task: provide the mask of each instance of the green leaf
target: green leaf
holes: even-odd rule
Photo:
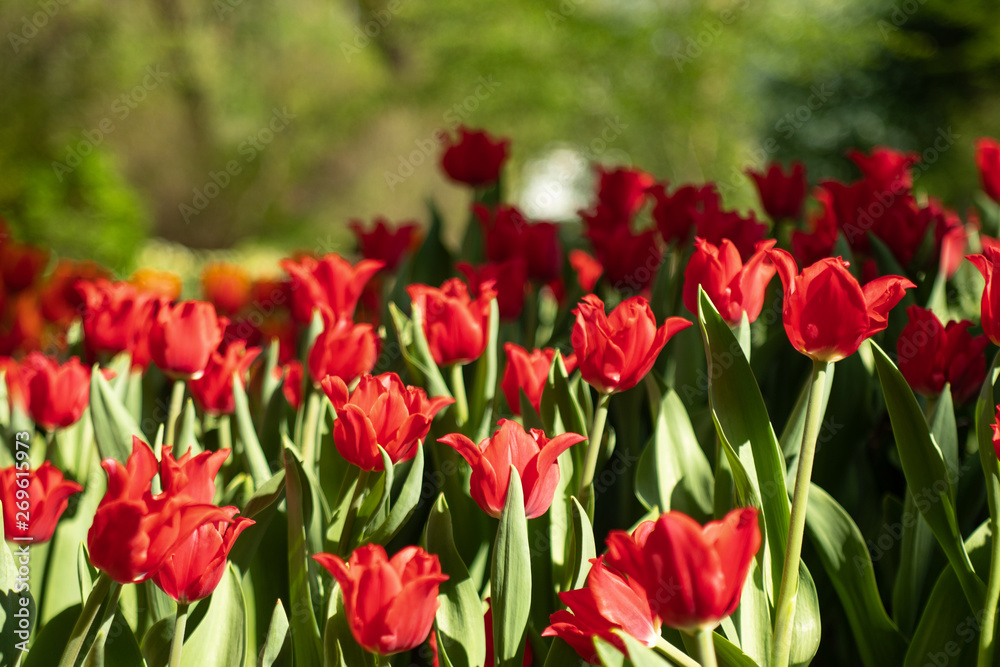
[[[95,438],[101,459],[112,458],[124,464],[132,450],[132,437],[146,438],[128,411],[115,395],[113,390],[104,378],[97,365],[92,368],[90,392],[90,406]]]
[[[441,396],[452,397],[451,393],[446,382],[431,353],[423,326],[423,314],[418,307],[412,307],[411,313],[412,317],[412,325],[415,354],[421,370],[425,376],[426,386],[428,395],[437,397]]]
[[[423,480],[424,460],[423,448],[422,443],[417,446],[416,453],[398,497],[392,505],[388,515],[384,521],[365,536],[365,542],[377,543],[383,545],[393,538],[396,534],[410,519],[419,503]]]
[[[435,618],[439,641],[439,651],[445,652],[450,663],[456,667],[484,667],[486,644],[483,618],[484,614],[476,586],[472,579],[454,544],[450,512],[443,492],[435,503],[428,518],[424,534],[424,542],[428,551],[438,556],[443,572],[450,578],[441,584],[439,590],[440,605]]]
[[[493,407],[497,383],[499,315],[497,299],[493,298],[490,305],[489,326],[487,346],[477,362],[471,393],[468,398],[470,406],[470,424],[478,424],[477,434],[473,441],[477,442],[489,437],[494,422],[493,415]]]
[[[569,432],[587,435],[588,425],[582,408],[575,394],[571,389],[565,365],[561,353],[557,351],[554,357],[553,362],[541,400],[541,411],[546,433],[557,433],[554,417],[557,409],[562,423],[565,427],[565,432]]]
[[[192,399],[188,398],[185,403],[184,409],[181,416],[180,423],[180,427],[176,439],[173,455],[177,458],[190,450],[194,455],[203,450],[197,440],[196,433],[196,411],[194,403]]]
[[[871,667],[902,664],[907,648],[907,642],[887,614],[880,597],[869,552],[864,537],[848,513],[824,490],[814,484],[810,488],[808,511],[806,517],[806,532],[822,563],[825,571],[832,582],[847,616],[857,648],[865,665]]]
[[[781,449],[788,462],[788,469],[794,470],[802,440],[805,424],[806,410],[808,398],[811,387],[811,376],[807,376],[791,414],[780,437],[780,443]],[[834,374],[835,364],[828,364],[825,376],[824,392],[821,401],[820,414],[826,415]]]
[[[290,664],[290,647],[289,624],[281,600],[278,599],[271,617],[264,643],[258,657],[258,667],[270,667],[280,661],[286,664]]]
[[[758,663],[745,654],[741,649],[717,632],[713,633],[713,641],[715,648],[717,660],[720,667],[759,667]]]
[[[257,488],[273,477],[257,435],[250,413],[249,405],[246,393],[238,374],[234,372],[232,381],[235,410],[235,417],[238,435],[243,446],[248,471],[251,475]]]
[[[64,648],[70,637],[82,609],[82,605],[75,605],[62,611],[47,623],[33,640],[30,650],[22,661],[22,667],[51,667],[58,664]],[[143,656],[132,630],[120,613],[115,613],[104,638],[97,638],[104,647],[91,655],[91,664],[104,664],[110,667],[141,667],[143,663]],[[9,660],[6,654],[0,664],[13,666],[13,662]],[[12,656],[16,659],[20,652]]]
[[[543,667],[563,667],[579,665],[582,666],[587,664],[579,658],[579,653],[567,643],[559,637],[554,637],[547,654]],[[537,660],[532,664],[537,664]]]
[[[357,521],[351,533],[357,535],[356,539],[352,539],[353,535],[346,535],[342,538],[347,540],[352,549],[364,542],[363,537],[367,532],[376,528],[387,520],[389,513],[389,507],[395,467],[387,453],[382,447],[377,445],[383,462],[384,471],[376,477],[368,476],[366,494],[357,515]]]
[[[524,653],[531,597],[531,571],[527,524],[524,511],[524,502],[519,473],[512,465],[506,499],[495,541],[491,572],[491,587],[494,647],[497,667],[521,667]]]
[[[730,328],[719,315],[704,291],[699,291],[699,323],[705,344],[709,367],[708,375],[710,379],[708,390],[711,409],[720,439],[727,441],[742,463],[747,479],[759,499],[764,518],[764,535],[769,561],[765,561],[765,573],[770,572],[770,600],[776,599],[782,572],[790,519],[790,507],[785,480],[785,463],[758,386],[742,349]]]
[[[286,473],[283,468],[259,486],[241,511],[241,515],[248,518],[252,518],[271,505],[279,498],[285,487],[285,479]]]
[[[591,567],[590,559],[596,558],[596,547],[593,529],[586,511],[575,497],[571,497],[572,507],[573,542],[574,550],[571,590],[583,588]]]
[[[656,507],[665,512],[675,509],[702,521],[712,516],[712,496],[714,477],[711,467],[696,437],[687,412],[680,398],[673,389],[666,389],[651,375],[645,380],[651,400],[657,407],[653,436],[641,454],[635,477],[635,494],[647,509]]]
[[[186,628],[181,664],[185,667],[243,667],[245,658],[247,637],[246,626],[246,608],[239,577],[230,563],[219,585],[210,597],[200,602],[199,607],[207,605],[207,610],[195,625],[197,612],[193,610],[189,623],[195,624]]]
[[[595,650],[602,666],[609,667],[625,667],[626,662],[625,655],[610,643],[595,635],[594,640]]]
[[[430,220],[430,224],[423,243],[414,255],[413,264],[413,272],[410,282],[434,285],[439,285],[447,279],[453,263],[452,256],[441,239],[443,224],[442,217],[433,199],[428,199],[427,204]]]
[[[980,608],[985,597],[985,587],[972,568],[959,528],[954,506],[954,490],[942,452],[931,436],[927,423],[911,389],[895,365],[876,343],[870,342],[881,383],[900,459],[910,492],[914,495],[917,505],[959,577],[964,591],[973,607]]]
[[[307,542],[306,517],[307,510],[306,503],[312,504],[310,486],[303,470],[301,462],[293,450],[286,447],[284,455],[286,478],[286,493],[288,524],[289,589],[290,603],[297,612],[292,615],[291,623],[295,664],[299,667],[319,667],[321,663],[321,648],[322,644],[311,592],[313,575]]]

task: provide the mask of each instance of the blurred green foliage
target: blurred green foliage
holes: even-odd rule
[[[756,204],[743,170],[773,159],[805,158],[813,180],[852,175],[843,150],[882,143],[917,151],[931,145],[939,128],[953,126],[958,139],[927,174],[927,188],[955,205],[964,204],[976,181],[970,151],[974,136],[1000,132],[1000,121],[989,110],[997,92],[998,9],[989,3],[932,1],[791,3],[772,0],[633,2],[594,0],[479,2],[394,0],[263,2],[252,0],[154,0],[132,3],[91,0],[9,0],[0,5],[5,54],[0,63],[0,210],[22,238],[51,245],[62,255],[94,258],[127,272],[145,238],[152,235],[198,248],[224,248],[243,243],[329,250],[344,244],[346,220],[383,214],[395,220],[422,218],[427,195],[437,197],[452,224],[465,219],[466,194],[438,174],[436,136],[461,122],[513,138],[513,157],[507,180],[524,205],[532,164],[561,147],[596,162],[631,163],[673,182],[716,179],[731,205],[745,208]],[[579,194],[586,178],[565,184]]]

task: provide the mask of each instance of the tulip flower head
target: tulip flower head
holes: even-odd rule
[[[988,137],[984,137],[977,140],[975,146],[975,160],[979,173],[983,191],[995,202],[1000,203],[1000,142]]]
[[[366,284],[384,266],[384,262],[376,260],[363,260],[354,265],[333,252],[319,259],[307,256],[299,260],[285,259],[280,264],[291,277],[291,310],[293,318],[301,324],[310,324],[315,310],[329,310],[335,320],[352,318]]]
[[[501,169],[509,154],[509,139],[495,139],[483,130],[471,130],[460,125],[457,141],[449,138],[441,158],[441,168],[452,181],[476,187],[489,186],[499,180]]]
[[[14,379],[19,392],[23,392],[26,409],[30,418],[39,426],[49,431],[70,426],[81,418],[89,402],[91,370],[83,365],[77,357],[73,357],[63,364],[38,352],[31,352],[20,365],[16,372],[16,377],[10,376],[7,381]]]
[[[501,382],[501,388],[505,396],[508,406],[514,415],[521,415],[520,394],[521,390],[537,413],[541,411],[541,399],[556,352],[554,348],[536,349],[531,352],[513,343],[505,343],[504,348],[507,360]],[[574,354],[563,357],[567,373],[571,374],[576,367],[576,358]]]
[[[407,546],[389,559],[383,547],[376,544],[367,544],[355,550],[346,563],[336,555],[322,553],[313,555],[314,560],[330,572],[340,586],[348,625],[355,640],[367,651],[384,656],[410,650],[425,641],[430,633],[438,606],[439,585],[449,577],[442,573],[437,556],[415,546]]]
[[[762,309],[767,286],[775,273],[775,268],[767,259],[767,253],[775,244],[774,239],[757,243],[755,251],[748,261],[744,264],[736,247],[730,240],[724,238],[720,246],[716,246],[700,238],[695,239],[695,251],[687,265],[683,290],[683,301],[686,308],[696,315],[698,311],[698,286],[704,290],[723,318],[731,325],[739,325],[745,312],[749,322],[755,321]]]
[[[786,219],[796,220],[801,217],[807,186],[804,164],[797,161],[792,164],[787,176],[779,163],[771,163],[766,171],[756,171],[748,168],[747,173],[754,181],[764,209],[772,219],[776,221]]]
[[[378,376],[365,375],[361,377],[358,385],[350,395],[346,383],[340,377],[328,376],[322,380],[321,386],[336,410],[337,418],[334,424],[334,441],[338,451],[349,462],[365,470],[384,470],[384,463],[378,448],[382,446],[394,464],[412,459],[429,430],[435,415],[446,406],[454,402],[454,398],[446,397],[427,398],[423,388],[406,386],[396,373],[386,373]]]
[[[690,517],[678,512],[668,512],[654,522],[644,522],[630,535],[623,531],[613,531],[607,538],[608,553],[604,558],[605,563],[625,575],[630,582],[635,581],[646,594],[650,609],[665,625],[688,632],[714,628],[720,621],[733,613],[739,604],[743,586],[752,561],[760,547],[761,537],[757,511],[754,507],[732,510],[722,520],[710,522],[703,527]]]
[[[931,311],[912,304],[907,310],[909,321],[902,331],[897,341],[898,368],[915,392],[928,396],[938,396],[943,390],[946,383],[950,384],[955,403],[965,403],[978,393],[986,372],[986,360],[984,351],[989,341],[985,336],[972,336],[968,330],[973,324],[968,320],[953,321],[944,326]]]
[[[423,328],[432,357],[439,366],[467,363],[479,357],[486,348],[489,328],[490,302],[496,295],[496,290],[487,283],[479,286],[479,295],[474,299],[470,297],[468,288],[460,279],[453,278],[444,282],[440,288],[419,284],[410,285],[406,288],[415,309],[419,309],[423,320]]]
[[[477,445],[463,434],[450,434],[438,440],[455,449],[472,467],[471,484],[471,496],[482,510],[493,517],[500,517],[505,504],[512,465],[520,478],[524,494],[525,512],[527,519],[535,518],[545,513],[551,505],[560,474],[557,460],[560,454],[571,446],[586,439],[582,434],[565,433],[550,439],[539,429],[526,430],[515,421],[502,419],[493,435]]]
[[[349,383],[362,375],[371,371],[378,359],[379,347],[379,339],[371,324],[355,323],[346,319],[334,320],[330,310],[324,310],[325,328],[315,340],[308,357],[308,369],[314,384],[318,384],[328,375],[339,377]]]
[[[636,579],[625,577],[605,564],[602,557],[592,559],[585,588],[560,593],[559,598],[568,609],[555,611],[550,617],[550,625],[542,632],[542,636],[558,636],[573,647],[582,659],[592,664],[600,664],[594,646],[594,638],[598,637],[612,644],[624,653],[626,649],[624,642],[613,630],[622,630],[648,647],[654,646],[660,636],[661,621],[652,611],[645,592]]]
[[[839,258],[826,258],[804,269],[800,274],[794,260],[788,252],[780,249],[771,249],[768,254],[775,266],[783,284],[785,295],[783,310],[784,327],[790,341],[795,349],[815,360],[833,363],[854,353],[864,340],[885,329],[888,323],[888,312],[903,298],[906,289],[916,287],[910,280],[896,276],[886,276],[870,281],[862,288],[855,277],[847,271],[847,264]]]
[[[5,540],[10,541],[17,539],[28,539],[34,543],[46,542],[52,537],[59,519],[66,508],[70,496],[83,490],[82,486],[75,482],[64,478],[63,473],[46,460],[38,467],[26,472],[17,472],[16,465],[0,470],[0,498],[2,502]],[[21,510],[19,504],[27,501],[27,510]],[[17,491],[23,491],[27,496],[19,495]],[[27,521],[21,520],[25,516],[29,517]]]
[[[233,394],[233,377],[234,373],[239,377],[242,387],[246,374],[262,350],[256,347],[247,349],[245,341],[232,341],[225,349],[224,353],[213,351],[202,377],[188,383],[192,396],[200,408],[206,412],[214,415],[231,414],[235,413],[235,400]]]
[[[175,379],[196,379],[202,376],[213,352],[218,348],[228,322],[228,318],[218,317],[214,305],[201,301],[188,301],[173,305],[161,301],[149,334],[149,346],[153,361],[168,376]]]
[[[983,246],[983,254],[966,256],[968,260],[972,262],[982,275],[985,280],[985,286],[981,300],[981,322],[984,333],[994,344],[1000,345],[1000,270],[1000,247],[993,244]]]
[[[577,318],[570,338],[583,379],[602,393],[624,391],[633,387],[650,371],[659,353],[674,334],[690,326],[691,322],[679,317],[669,317],[658,329],[650,305],[644,297],[636,296],[623,301],[610,315],[606,315],[604,303],[595,295],[591,294],[584,297],[573,313]]]

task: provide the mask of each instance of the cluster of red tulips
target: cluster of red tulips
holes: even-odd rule
[[[97,264],[59,260],[4,233],[0,239],[0,364],[7,398],[0,400],[0,492],[8,550],[2,549],[0,652],[8,664],[37,665],[456,665],[796,665],[995,664],[1000,573],[1000,422],[994,419],[998,362],[987,368],[986,347],[1000,344],[1000,240],[1000,144],[983,138],[975,148],[984,194],[965,219],[913,188],[918,155],[883,148],[849,154],[861,174],[855,183],[822,181],[809,197],[803,165],[749,172],[765,216],[728,210],[714,184],[671,186],[636,168],[597,169],[595,202],[571,222],[532,221],[503,199],[502,176],[510,143],[463,127],[440,157],[446,175],[472,192],[468,227],[458,252],[442,244],[440,214],[431,206],[431,225],[351,222],[361,260],[305,252],[280,262],[281,277],[252,278],[238,265],[210,263],[201,276],[202,300],[180,300],[180,278],[143,269],[122,281]]]

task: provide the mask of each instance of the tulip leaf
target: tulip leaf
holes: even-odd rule
[[[279,498],[285,487],[285,469],[280,470],[257,488],[241,512],[242,516],[252,518],[271,505]]]
[[[119,608],[114,614],[109,614],[97,632],[94,642],[81,667],[103,667],[107,665],[111,667],[145,667],[144,658],[137,640],[129,624]]]
[[[591,566],[590,560],[597,557],[595,540],[592,526],[587,512],[575,497],[571,497],[572,507],[573,542],[574,550],[571,590],[584,588]]]
[[[716,653],[717,660],[719,667],[759,667],[758,663],[743,652],[740,648],[717,632],[713,633],[713,641]]]
[[[577,651],[562,639],[558,637],[554,637],[550,645],[543,667],[563,667],[577,665],[584,666],[586,663],[581,660]],[[538,664],[536,660],[534,664]]]
[[[490,436],[493,423],[493,407],[497,383],[498,365],[498,348],[499,314],[497,298],[493,298],[490,304],[489,324],[486,348],[477,362],[471,393],[468,398],[470,406],[470,424],[479,424],[473,441],[478,442]]]
[[[521,667],[524,653],[531,599],[531,564],[527,525],[524,509],[524,500],[519,473],[512,465],[504,508],[502,512],[494,546],[491,573],[491,586],[494,647],[497,667]]]
[[[291,606],[299,613],[292,613],[291,624],[295,665],[302,667],[319,667],[321,663],[321,640],[311,590],[319,587],[312,584],[315,573],[311,568],[307,535],[307,518],[312,504],[310,484],[304,473],[301,462],[293,449],[286,447],[284,455],[286,476],[286,493],[288,524],[289,597]]]
[[[255,429],[250,412],[247,394],[238,373],[234,373],[232,380],[236,423],[238,436],[242,442],[247,470],[253,478],[255,487],[259,488],[271,479],[272,475]]]
[[[871,341],[874,358],[908,488],[917,501],[917,505],[959,577],[964,591],[972,607],[981,608],[985,595],[985,587],[972,568],[959,528],[954,505],[954,493],[951,479],[942,453],[929,430],[927,422],[911,389],[895,365],[878,345]]]
[[[424,457],[422,443],[417,446],[415,455],[397,499],[392,505],[388,515],[384,521],[365,536],[365,542],[384,544],[393,538],[398,531],[407,523],[413,514],[420,499],[423,481]]]
[[[145,441],[145,436],[128,411],[118,399],[107,381],[103,376],[97,365],[92,368],[90,391],[90,406],[95,438],[101,458],[112,458],[124,464],[132,450],[132,436],[138,436]]]
[[[21,654],[17,644],[28,640],[35,629],[37,618],[36,604],[24,578],[18,579],[18,564],[29,570],[33,564],[35,568],[42,568],[44,563],[38,562],[32,564],[31,543],[11,542],[18,555],[17,562],[3,539],[3,526],[0,526],[0,665],[14,664]],[[29,627],[21,627],[21,620],[27,620]],[[50,664],[58,664],[58,660]]]
[[[598,636],[594,637],[595,652],[600,661],[600,664],[606,667],[625,667],[626,663],[625,655],[613,645]]]
[[[804,432],[807,403],[812,383],[811,375],[806,377],[791,414],[780,437],[780,445],[783,453],[786,458],[789,471],[794,475],[799,451]],[[824,389],[819,410],[821,414],[826,414],[834,377],[835,364],[828,364],[826,368]]]
[[[191,451],[193,455],[199,453],[202,449],[197,440],[196,431],[196,420],[197,422],[196,409],[193,400],[189,397],[186,401],[180,417],[180,423],[172,453],[176,459],[181,456],[186,452]]]
[[[556,351],[541,401],[541,411],[545,425],[546,433],[557,433],[555,421],[556,410],[566,431],[587,435],[588,425],[584,413],[571,386],[569,378],[561,352]],[[547,415],[552,415],[549,421],[545,421]]]
[[[423,314],[418,307],[412,306],[412,325],[414,346],[416,357],[416,361],[425,377],[427,393],[432,396],[452,396],[447,384],[431,353],[423,326]]]
[[[981,608],[972,609],[963,593],[958,579],[952,566],[948,564],[937,578],[910,641],[903,665],[907,667],[923,667],[931,664],[941,667],[975,664],[978,651],[979,629],[984,616]],[[965,543],[970,559],[977,568],[988,569],[990,561],[991,541],[989,519],[972,533]]]
[[[848,513],[823,489],[813,484],[810,490],[806,526],[807,534],[845,610],[855,642],[864,664],[868,667],[902,664],[907,648],[907,642],[887,614],[878,591],[873,564],[863,535]]]
[[[901,520],[900,551],[900,561],[893,591],[892,605],[894,618],[905,635],[911,634],[918,620],[920,611],[933,583],[934,577],[940,571],[944,555],[938,544],[933,532],[917,508],[913,494],[906,490]],[[951,479],[958,479],[958,436],[950,389],[947,385],[936,402],[930,417],[931,435],[940,448]]]
[[[384,471],[375,478],[368,476],[366,494],[357,515],[357,522],[352,531],[352,535],[343,535],[341,541],[346,541],[352,547],[358,546],[364,542],[363,536],[368,532],[375,529],[387,520],[394,475],[394,464],[385,450],[378,444],[379,451],[383,461]],[[357,540],[352,540],[353,535],[357,536]]]
[[[451,514],[445,498],[441,493],[432,508],[425,527],[424,540],[427,551],[437,555],[443,572],[450,578],[441,583],[439,589],[440,606],[435,617],[435,625],[438,638],[438,650],[447,656],[448,661],[456,667],[483,667],[485,660],[486,642],[483,618],[484,614],[477,588],[470,575],[454,544]]]
[[[648,647],[624,631],[619,630],[615,633],[619,636],[626,646],[628,658],[627,664],[637,667],[669,667],[674,663],[660,656],[652,649]]]
[[[705,344],[709,367],[709,403],[720,440],[727,441],[742,463],[749,483],[754,489],[764,516],[764,539],[770,558],[770,600],[776,599],[782,573],[790,519],[790,506],[785,480],[785,463],[759,388],[741,347],[730,328],[721,317],[704,291],[699,289],[699,323]]]
[[[704,522],[712,513],[712,493],[714,478],[711,467],[696,437],[687,412],[680,398],[674,390],[665,388],[651,374],[645,381],[656,410],[654,434],[640,456],[635,475],[635,494],[647,509],[657,507],[663,512],[675,509]]]
[[[221,581],[210,597],[203,600],[192,611],[185,634],[181,664],[186,667],[244,667],[247,640],[246,619],[246,606],[239,577],[232,565],[228,564]],[[202,616],[201,608],[207,609]]]
[[[290,647],[289,622],[280,599],[278,599],[273,610],[265,639],[259,655],[257,663],[258,667],[272,667],[275,663],[286,664],[291,664]]]
[[[542,419],[530,402],[524,391],[523,387],[518,388],[519,398],[519,407],[522,420],[525,429],[537,428],[548,433],[555,432],[546,428]]]

